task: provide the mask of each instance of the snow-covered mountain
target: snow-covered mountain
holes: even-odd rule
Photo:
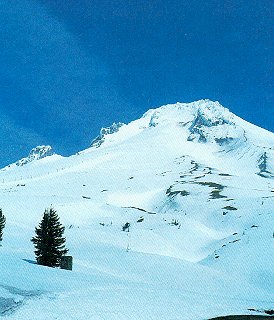
[[[0,312],[9,312],[11,319],[71,319],[207,319],[211,317],[229,314],[262,314],[273,308],[271,286],[273,275],[272,252],[273,233],[272,221],[274,190],[274,134],[244,121],[216,102],[201,100],[193,103],[178,103],[150,110],[141,118],[128,124],[119,123],[103,129],[88,149],[67,158],[49,154],[41,160],[29,162],[23,166],[14,166],[0,170],[0,204],[7,219],[4,240],[0,249],[2,256],[0,279]],[[29,240],[45,208],[53,204],[66,228],[67,245],[74,260],[74,272],[47,268],[26,262],[34,259],[32,245]],[[123,232],[122,228],[126,223],[130,223],[129,232]]]

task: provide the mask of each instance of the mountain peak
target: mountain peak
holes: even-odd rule
[[[244,146],[246,142],[262,147],[266,145],[272,144],[273,139],[270,133],[245,121],[234,114],[224,107],[217,101],[212,101],[208,99],[204,99],[189,103],[181,103],[169,104],[153,109],[148,110],[141,118],[131,122],[129,124],[115,123],[109,127],[101,129],[100,133],[92,142],[91,147],[100,147],[104,142],[104,147],[111,143],[112,145],[130,139],[146,130],[148,139],[150,135],[149,130],[154,129],[161,135],[160,131],[164,129],[163,134],[180,132],[181,141],[216,144],[221,147],[220,151],[225,149],[234,150]]]
[[[145,113],[143,117],[145,118],[149,118],[149,127],[155,127],[159,125],[172,124],[176,124],[186,128],[188,131],[188,141],[207,142],[217,142],[219,145],[230,141],[236,138],[244,139],[243,135],[244,131],[240,127],[236,125],[236,116],[218,102],[216,102],[206,99],[188,103],[183,103],[169,104],[156,109],[152,109]]]
[[[216,102],[206,99],[188,103],[182,103],[178,102],[175,104],[171,104],[165,105],[155,109],[151,109],[142,116],[145,118],[150,117],[150,126],[156,126],[159,122],[164,121],[178,121],[176,122],[186,123],[197,118],[199,118],[203,125],[211,126],[212,125],[222,123],[229,123],[233,122],[233,115],[228,109],[224,107],[217,101]]]
[[[34,148],[30,151],[28,156],[19,160],[13,164],[10,165],[5,168],[3,169],[5,169],[16,166],[20,167],[25,165],[36,160],[39,160],[49,156],[52,156],[54,153],[52,147],[48,145],[41,145]]]
[[[28,157],[24,158],[20,160],[15,163],[18,166],[22,166],[35,160],[39,160],[52,155],[54,154],[52,147],[48,145],[42,145],[34,148],[30,150]]]

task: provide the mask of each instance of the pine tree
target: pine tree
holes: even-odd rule
[[[65,242],[66,240],[63,235],[65,228],[59,221],[59,217],[55,210],[51,206],[51,208],[45,210],[43,217],[38,227],[35,228],[36,235],[31,240],[34,244],[36,250],[35,251],[36,259],[38,264],[53,267],[59,266],[60,264],[61,257],[69,251],[65,247]]]
[[[0,207],[0,242],[2,241],[3,235],[3,230],[5,226],[6,220],[6,219],[2,212],[2,210]]]

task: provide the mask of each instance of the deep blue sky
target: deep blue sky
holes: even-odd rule
[[[207,98],[219,101],[233,112],[251,122],[274,132],[274,114],[272,90],[272,75],[273,0],[81,0],[77,1],[51,0],[1,0],[0,5],[0,125],[2,138],[0,142],[0,167],[26,155],[31,148],[39,144],[51,144],[57,153],[67,155],[86,148],[102,126],[107,126],[116,121],[128,122],[139,117],[149,108],[179,101],[186,102]]]

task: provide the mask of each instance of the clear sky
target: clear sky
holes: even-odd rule
[[[53,0],[1,0],[0,5],[0,125],[2,138],[0,142],[0,167],[27,155],[31,148],[41,144],[51,144],[57,153],[68,155],[88,147],[102,126],[107,126],[116,121],[128,122],[140,117],[147,109],[174,102],[189,102],[204,98],[215,99],[241,117],[274,132],[274,113],[272,89],[273,15],[274,2],[270,0],[85,0],[74,1]]]

